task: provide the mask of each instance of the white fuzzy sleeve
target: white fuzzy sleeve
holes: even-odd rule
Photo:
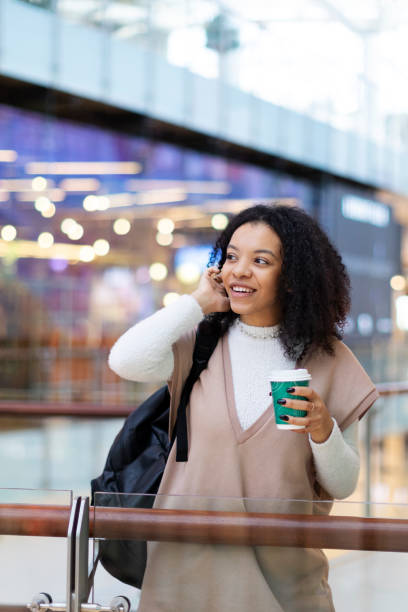
[[[325,442],[319,444],[312,441],[309,434],[309,438],[314,458],[317,479],[321,486],[335,499],[343,499],[349,496],[355,489],[359,475],[360,461],[358,449],[358,421],[353,422],[342,434],[335,419],[333,417],[334,426],[331,434]]]
[[[134,381],[145,382],[158,382],[169,380],[173,372],[174,362],[172,346],[181,336],[194,328],[203,319],[203,313],[197,301],[191,295],[183,295],[179,299],[133,326],[120,337],[111,349],[108,361],[109,367],[117,374],[123,378]]]

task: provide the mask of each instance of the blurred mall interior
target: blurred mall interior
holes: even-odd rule
[[[5,501],[11,499],[10,489],[65,489],[88,496],[90,479],[98,474],[123,418],[46,417],[41,405],[81,406],[137,406],[153,388],[119,379],[107,367],[108,350],[123,331],[164,304],[193,291],[218,233],[234,213],[254,203],[278,201],[303,208],[318,219],[339,249],[351,275],[353,305],[344,338],[377,384],[408,381],[408,75],[408,5],[402,0],[288,0],[281,2],[230,0],[0,0],[0,324],[0,483]],[[382,396],[360,429],[362,466],[359,485],[351,500],[387,505],[390,517],[408,518],[408,395]],[[29,403],[39,408],[29,417],[23,408]]]

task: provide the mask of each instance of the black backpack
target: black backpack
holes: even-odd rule
[[[219,335],[213,325],[203,320],[198,327],[193,355],[193,364],[183,389],[171,441],[168,437],[170,396],[167,386],[162,386],[129,415],[110,448],[103,473],[91,481],[92,505],[102,506],[152,508],[160,484],[169,453],[176,438],[177,442],[176,461],[188,461],[188,447],[186,410],[192,388],[205,368],[218,341]],[[124,540],[101,540],[99,547],[99,559],[106,571],[119,580],[137,588],[141,588],[146,564],[147,552],[146,541]]]

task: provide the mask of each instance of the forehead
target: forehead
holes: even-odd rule
[[[257,250],[264,248],[269,250],[278,251],[281,249],[281,242],[278,235],[276,233],[272,228],[264,223],[258,222],[256,223],[247,223],[240,226],[233,234],[230,241],[230,244],[240,249]]]

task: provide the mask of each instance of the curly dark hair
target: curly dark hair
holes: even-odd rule
[[[317,222],[300,208],[278,204],[269,205],[259,204],[244,210],[233,217],[217,239],[210,256],[209,265],[217,265],[221,269],[226,259],[227,248],[236,229],[245,223],[263,223],[271,227],[279,237],[282,245],[282,269],[277,294],[283,316],[280,322],[279,338],[287,357],[296,360],[304,356],[307,351],[321,350],[329,354],[333,354],[333,342],[335,338],[341,339],[344,326],[350,307],[350,281],[345,267],[339,254]],[[230,310],[226,313],[213,313],[205,318],[217,334],[224,334],[238,315]]]

